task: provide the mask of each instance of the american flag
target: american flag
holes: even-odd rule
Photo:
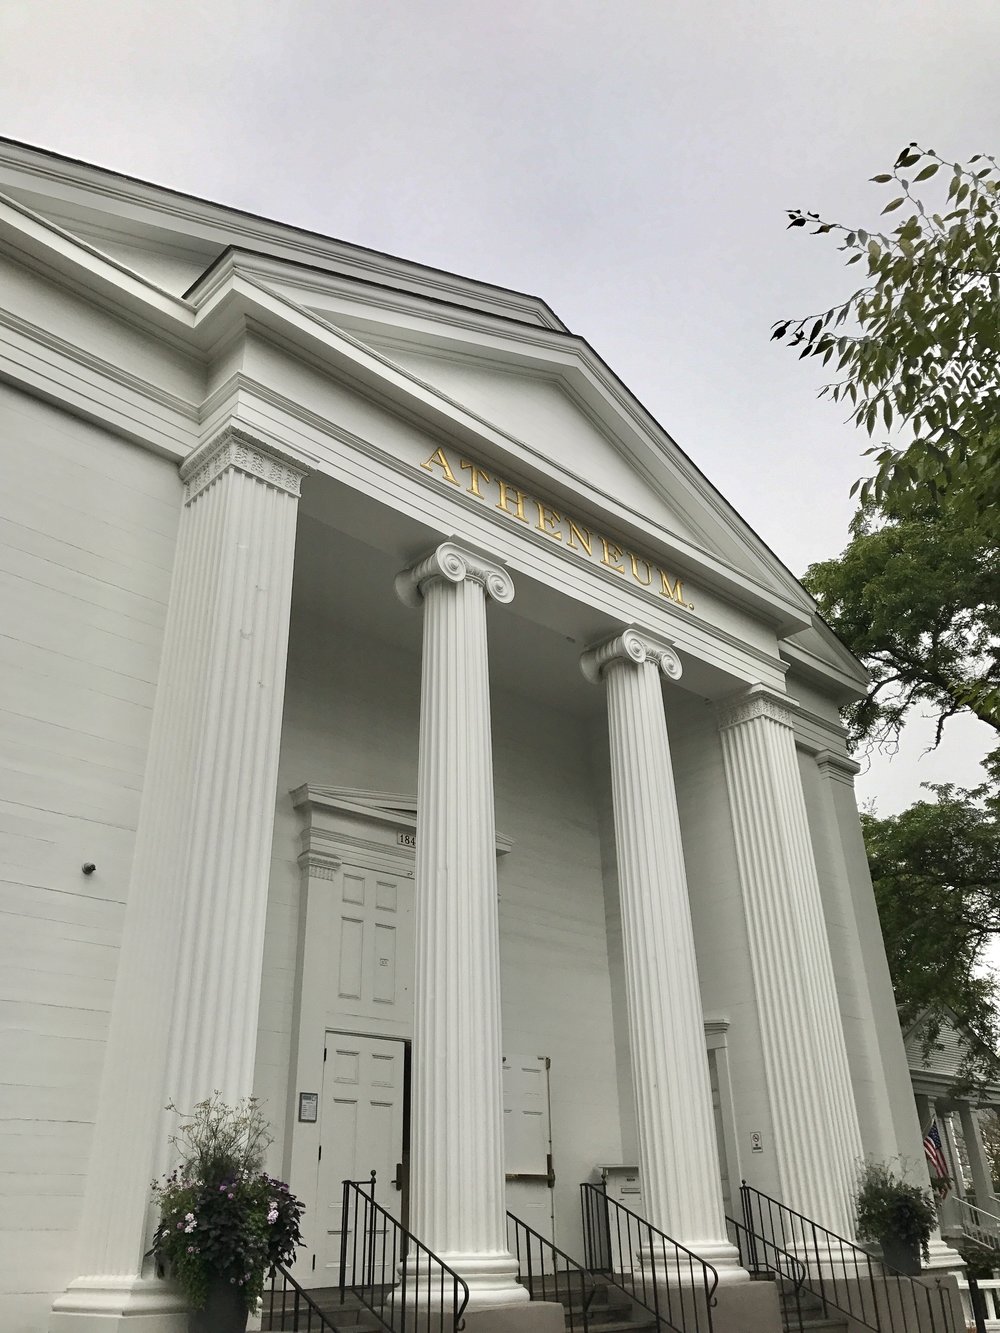
[[[924,1152],[930,1166],[932,1175],[936,1178],[936,1185],[938,1197],[943,1199],[948,1193],[950,1186],[948,1167],[943,1151],[942,1143],[936,1120],[931,1123],[924,1137],[923,1142]]]

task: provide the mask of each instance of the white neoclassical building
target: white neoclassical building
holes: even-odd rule
[[[469,1282],[471,1312],[525,1302],[505,1233],[507,1207],[574,1256],[582,1251],[579,1183],[606,1180],[649,1221],[711,1263],[719,1274],[719,1329],[751,1288],[728,1226],[740,1180],[849,1238],[857,1159],[908,1156],[921,1176],[921,1138],[864,856],[839,706],[864,690],[864,673],[818,617],[810,597],[598,355],[539,299],[383,255],[23,146],[0,142],[0,658],[3,1010],[0,1319],[6,1333],[178,1333],[186,1317],[147,1259],[150,1179],[167,1163],[165,1103],[188,1107],[212,1091],[263,1098],[274,1132],[271,1164],[307,1202],[306,1245],[293,1273],[307,1289],[336,1282],[342,1180],[377,1173],[378,1197]]]

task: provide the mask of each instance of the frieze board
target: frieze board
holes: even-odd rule
[[[252,396],[279,415],[266,417],[266,433],[294,437],[314,469],[386,500],[385,472],[396,475],[399,491],[387,493],[390,500],[406,497],[411,508],[414,485],[442,508],[439,515],[426,509],[427,521],[440,524],[442,535],[453,532],[456,509],[481,523],[486,517],[499,539],[511,525],[496,521],[482,503],[460,491],[446,492],[418,468],[239,371],[208,400],[209,405],[231,400],[234,392]],[[565,587],[568,593],[593,604],[596,582],[613,595],[616,605],[607,607],[609,613],[620,619],[638,618],[635,611],[623,610],[623,597],[638,605],[656,608],[659,614],[677,620],[677,605],[639,584],[626,587],[619,572],[577,560],[531,528],[518,526],[518,547],[527,545],[559,565],[548,576],[569,575],[580,581],[580,588]],[[676,631],[692,641],[684,645],[699,658],[714,661],[737,678],[752,679],[751,672],[762,669],[782,681],[789,666],[774,655],[689,611]],[[724,602],[741,607],[740,592],[718,586],[712,569],[699,571],[699,580]],[[379,468],[379,484],[369,483],[363,459]],[[353,451],[357,462],[343,449],[332,451],[333,442]],[[309,435],[308,442],[301,437],[303,428]]]
[[[374,842],[348,835],[336,836],[331,835],[323,846],[312,845],[298,857],[298,864],[307,878],[335,881],[344,865],[390,874],[401,879],[412,879],[414,875],[414,862],[412,850]]]
[[[515,574],[520,570],[551,580],[559,580],[566,594],[621,621],[669,619],[678,647],[718,667],[736,679],[782,681],[788,666],[776,657],[694,613],[668,609],[665,599],[637,585],[626,588],[620,574],[574,560],[552,548],[552,543],[528,530],[507,534],[491,523],[488,531],[463,530],[461,540],[482,546],[493,543]],[[425,496],[414,496],[414,467],[344,429],[283,400],[281,395],[241,379],[241,412],[253,429],[292,441],[315,469],[407,513],[417,508],[426,522],[444,535],[458,531],[457,520],[466,514],[480,527],[483,523],[482,504],[459,493],[446,495],[419,471],[416,479]],[[254,412],[249,393],[258,389],[260,405],[274,411]],[[547,564],[529,564],[524,546],[530,546]],[[332,452],[331,445],[335,439],[346,447]]]

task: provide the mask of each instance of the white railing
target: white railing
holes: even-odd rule
[[[1000,1278],[990,1278],[978,1280],[979,1291],[983,1294],[985,1305],[985,1328],[988,1333],[1000,1333]],[[959,1277],[959,1286],[967,1329],[975,1329],[975,1323],[967,1280]]]
[[[995,1250],[1000,1254],[1000,1218],[960,1198],[956,1198],[951,1202],[956,1211],[956,1216],[963,1232],[973,1240],[984,1247]]]

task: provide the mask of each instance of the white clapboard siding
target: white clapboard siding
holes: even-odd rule
[[[5,1329],[42,1328],[51,1297],[69,1278],[112,994],[180,504],[180,484],[173,464],[9,388],[0,385],[0,1197],[0,1301]],[[89,877],[80,868],[90,860],[98,867]]]

